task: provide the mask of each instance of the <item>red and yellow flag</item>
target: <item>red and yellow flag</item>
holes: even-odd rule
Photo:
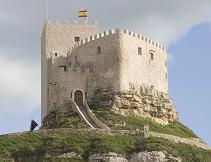
[[[78,16],[81,17],[88,17],[88,13],[87,10],[81,10],[78,12]]]

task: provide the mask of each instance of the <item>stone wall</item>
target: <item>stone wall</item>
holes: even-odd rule
[[[125,30],[121,34],[120,38],[121,54],[121,68],[120,70],[121,90],[129,90],[131,85],[137,87],[143,85],[151,86],[151,85],[155,87],[155,89],[161,92],[168,93],[168,80],[167,61],[168,63],[167,57],[167,53],[164,47],[162,47],[153,41],[147,38],[141,36],[135,33]]]
[[[83,129],[62,128],[58,128],[60,129],[56,129],[62,132],[73,133],[89,133],[97,135],[104,135],[119,136],[123,135],[134,136],[138,136],[142,138],[155,137],[159,138],[163,138],[170,141],[178,143],[183,143],[185,144],[194,146],[205,149],[206,150],[210,150],[211,152],[211,149],[205,142],[198,138],[184,138],[172,135],[154,132],[152,132],[149,130],[115,130],[97,129],[93,129],[89,128]],[[34,131],[35,132],[41,132],[49,134],[55,131],[55,129],[41,129],[42,130]],[[1,135],[0,136],[18,136],[29,133],[28,132],[28,131],[25,132],[17,133]]]
[[[62,56],[66,57],[70,51],[71,48],[75,46],[76,42],[75,41],[75,37],[80,37],[80,39],[85,39],[85,38],[98,33],[98,27],[97,23],[89,24],[77,24],[79,23],[72,24],[69,22],[52,22],[48,21],[47,23],[46,21],[43,31],[41,41],[41,52],[42,66],[41,89],[42,98],[41,99],[41,105],[42,109],[41,114],[43,120],[44,117],[50,110],[51,105],[48,104],[52,102],[50,101],[49,100],[49,82],[52,82],[51,77],[51,75],[55,72],[51,71],[51,65],[53,60],[57,57]]]
[[[154,132],[150,132],[149,135],[153,137],[163,138],[177,143],[182,143],[190,145],[199,147],[207,150],[211,150],[211,149],[205,142],[198,138],[184,138],[180,137],[167,134],[158,133]]]
[[[62,105],[64,101],[74,99],[74,92],[80,89],[83,93],[83,98],[91,101],[93,97],[96,97],[94,92],[101,88],[108,88],[112,92],[120,91],[123,92],[131,91],[131,89],[140,89],[144,86],[152,87],[158,91],[167,94],[168,92],[167,69],[167,54],[165,48],[159,44],[145,37],[139,35],[130,31],[120,29],[112,30],[97,34],[97,24],[90,25],[86,24],[81,25],[77,24],[61,23],[52,23],[48,22],[45,26],[42,37],[42,119],[49,112],[54,105],[58,106]],[[177,117],[171,105],[166,102],[167,106],[161,104],[161,102],[149,103],[145,103],[141,100],[133,102],[122,93],[120,97],[122,97],[121,106],[116,101],[116,109],[112,109],[119,113],[126,114],[131,113],[135,115],[141,114],[145,116],[153,117],[157,121],[161,118],[165,119],[164,124],[170,122],[175,121]],[[123,102],[131,102],[131,104],[138,104],[131,109],[131,105],[124,105]],[[82,40],[76,43],[74,39],[77,36],[84,40]],[[154,101],[150,95],[145,98],[150,102],[150,100]],[[124,106],[129,108],[127,110],[123,108]],[[165,107],[160,109],[156,107]],[[153,59],[151,55],[153,52]]]
[[[65,87],[69,94],[59,96],[61,101],[62,98],[70,98],[71,91],[73,94],[75,89],[80,89],[84,93],[86,93],[87,100],[91,99],[96,88],[108,86],[118,89],[119,85],[119,55],[118,50],[119,52],[119,46],[118,37],[117,33],[113,33],[86,43],[79,46],[72,52],[72,54],[67,57],[68,62],[71,62],[71,67],[69,67],[67,72],[60,75],[60,79],[61,85]],[[99,46],[101,48],[101,52],[99,54],[97,50]],[[58,80],[58,77],[55,78]],[[81,78],[78,77],[81,76]],[[66,65],[68,64],[63,64]]]

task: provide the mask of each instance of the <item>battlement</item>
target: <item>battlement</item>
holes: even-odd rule
[[[81,45],[85,44],[89,42],[94,41],[107,36],[110,35],[112,35],[118,32],[118,29],[114,30],[108,30],[104,32],[97,34],[93,36],[91,36],[87,38],[84,38],[86,39],[79,41],[81,42],[76,43],[74,47],[76,48],[77,47]]]
[[[153,46],[159,49],[164,51],[166,50],[164,46],[146,37],[132,31],[121,29],[118,28],[114,30],[113,29],[105,31],[101,33],[97,34],[93,36],[88,37],[75,44],[75,46],[71,48],[73,52],[76,48],[89,42],[97,40],[104,37],[118,33],[123,33],[141,40],[148,44]]]
[[[59,21],[60,20],[52,21],[48,21],[50,20],[46,21],[46,24],[49,25],[70,25],[74,26],[81,25],[85,26],[88,25],[98,25],[98,23],[99,22],[95,21],[92,23],[84,22],[82,23],[78,21],[70,22],[69,20]]]
[[[124,33],[131,36],[142,40],[142,41],[146,41],[144,42],[149,43],[149,45],[155,46],[156,47],[160,49],[165,51],[165,47],[162,45],[146,37],[132,31],[126,30],[124,30]]]

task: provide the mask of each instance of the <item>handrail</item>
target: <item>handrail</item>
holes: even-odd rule
[[[77,109],[77,110],[86,122],[91,128],[95,129],[95,128],[86,118],[83,114],[78,106],[75,102],[73,102],[75,105]]]
[[[84,103],[85,102],[84,106],[86,109],[88,114],[92,119],[95,123],[96,125],[103,129],[110,129],[110,128],[97,118],[93,112],[91,110],[88,105],[87,101],[85,99]]]

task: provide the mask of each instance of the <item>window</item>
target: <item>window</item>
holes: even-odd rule
[[[55,54],[55,57],[59,56],[58,55],[57,51]]]
[[[141,55],[142,55],[142,48],[140,47],[138,47],[138,54]]]
[[[101,47],[97,47],[97,54],[101,54]]]
[[[80,37],[75,37],[75,42],[79,42],[80,41]]]
[[[68,67],[64,66],[64,71],[67,71],[67,68]]]
[[[69,66],[70,68],[72,64],[70,63],[72,62],[69,62]]]
[[[67,71],[67,67],[65,66],[59,66],[59,68],[63,68],[63,71],[67,72],[65,71]]]
[[[149,51],[151,60],[154,60],[154,55],[155,51],[153,50],[151,50]]]
[[[151,50],[150,50],[149,54],[150,52],[150,56],[151,60],[154,60],[154,55],[155,51]]]
[[[152,52],[150,52],[151,58],[151,60],[154,60],[154,53]]]

